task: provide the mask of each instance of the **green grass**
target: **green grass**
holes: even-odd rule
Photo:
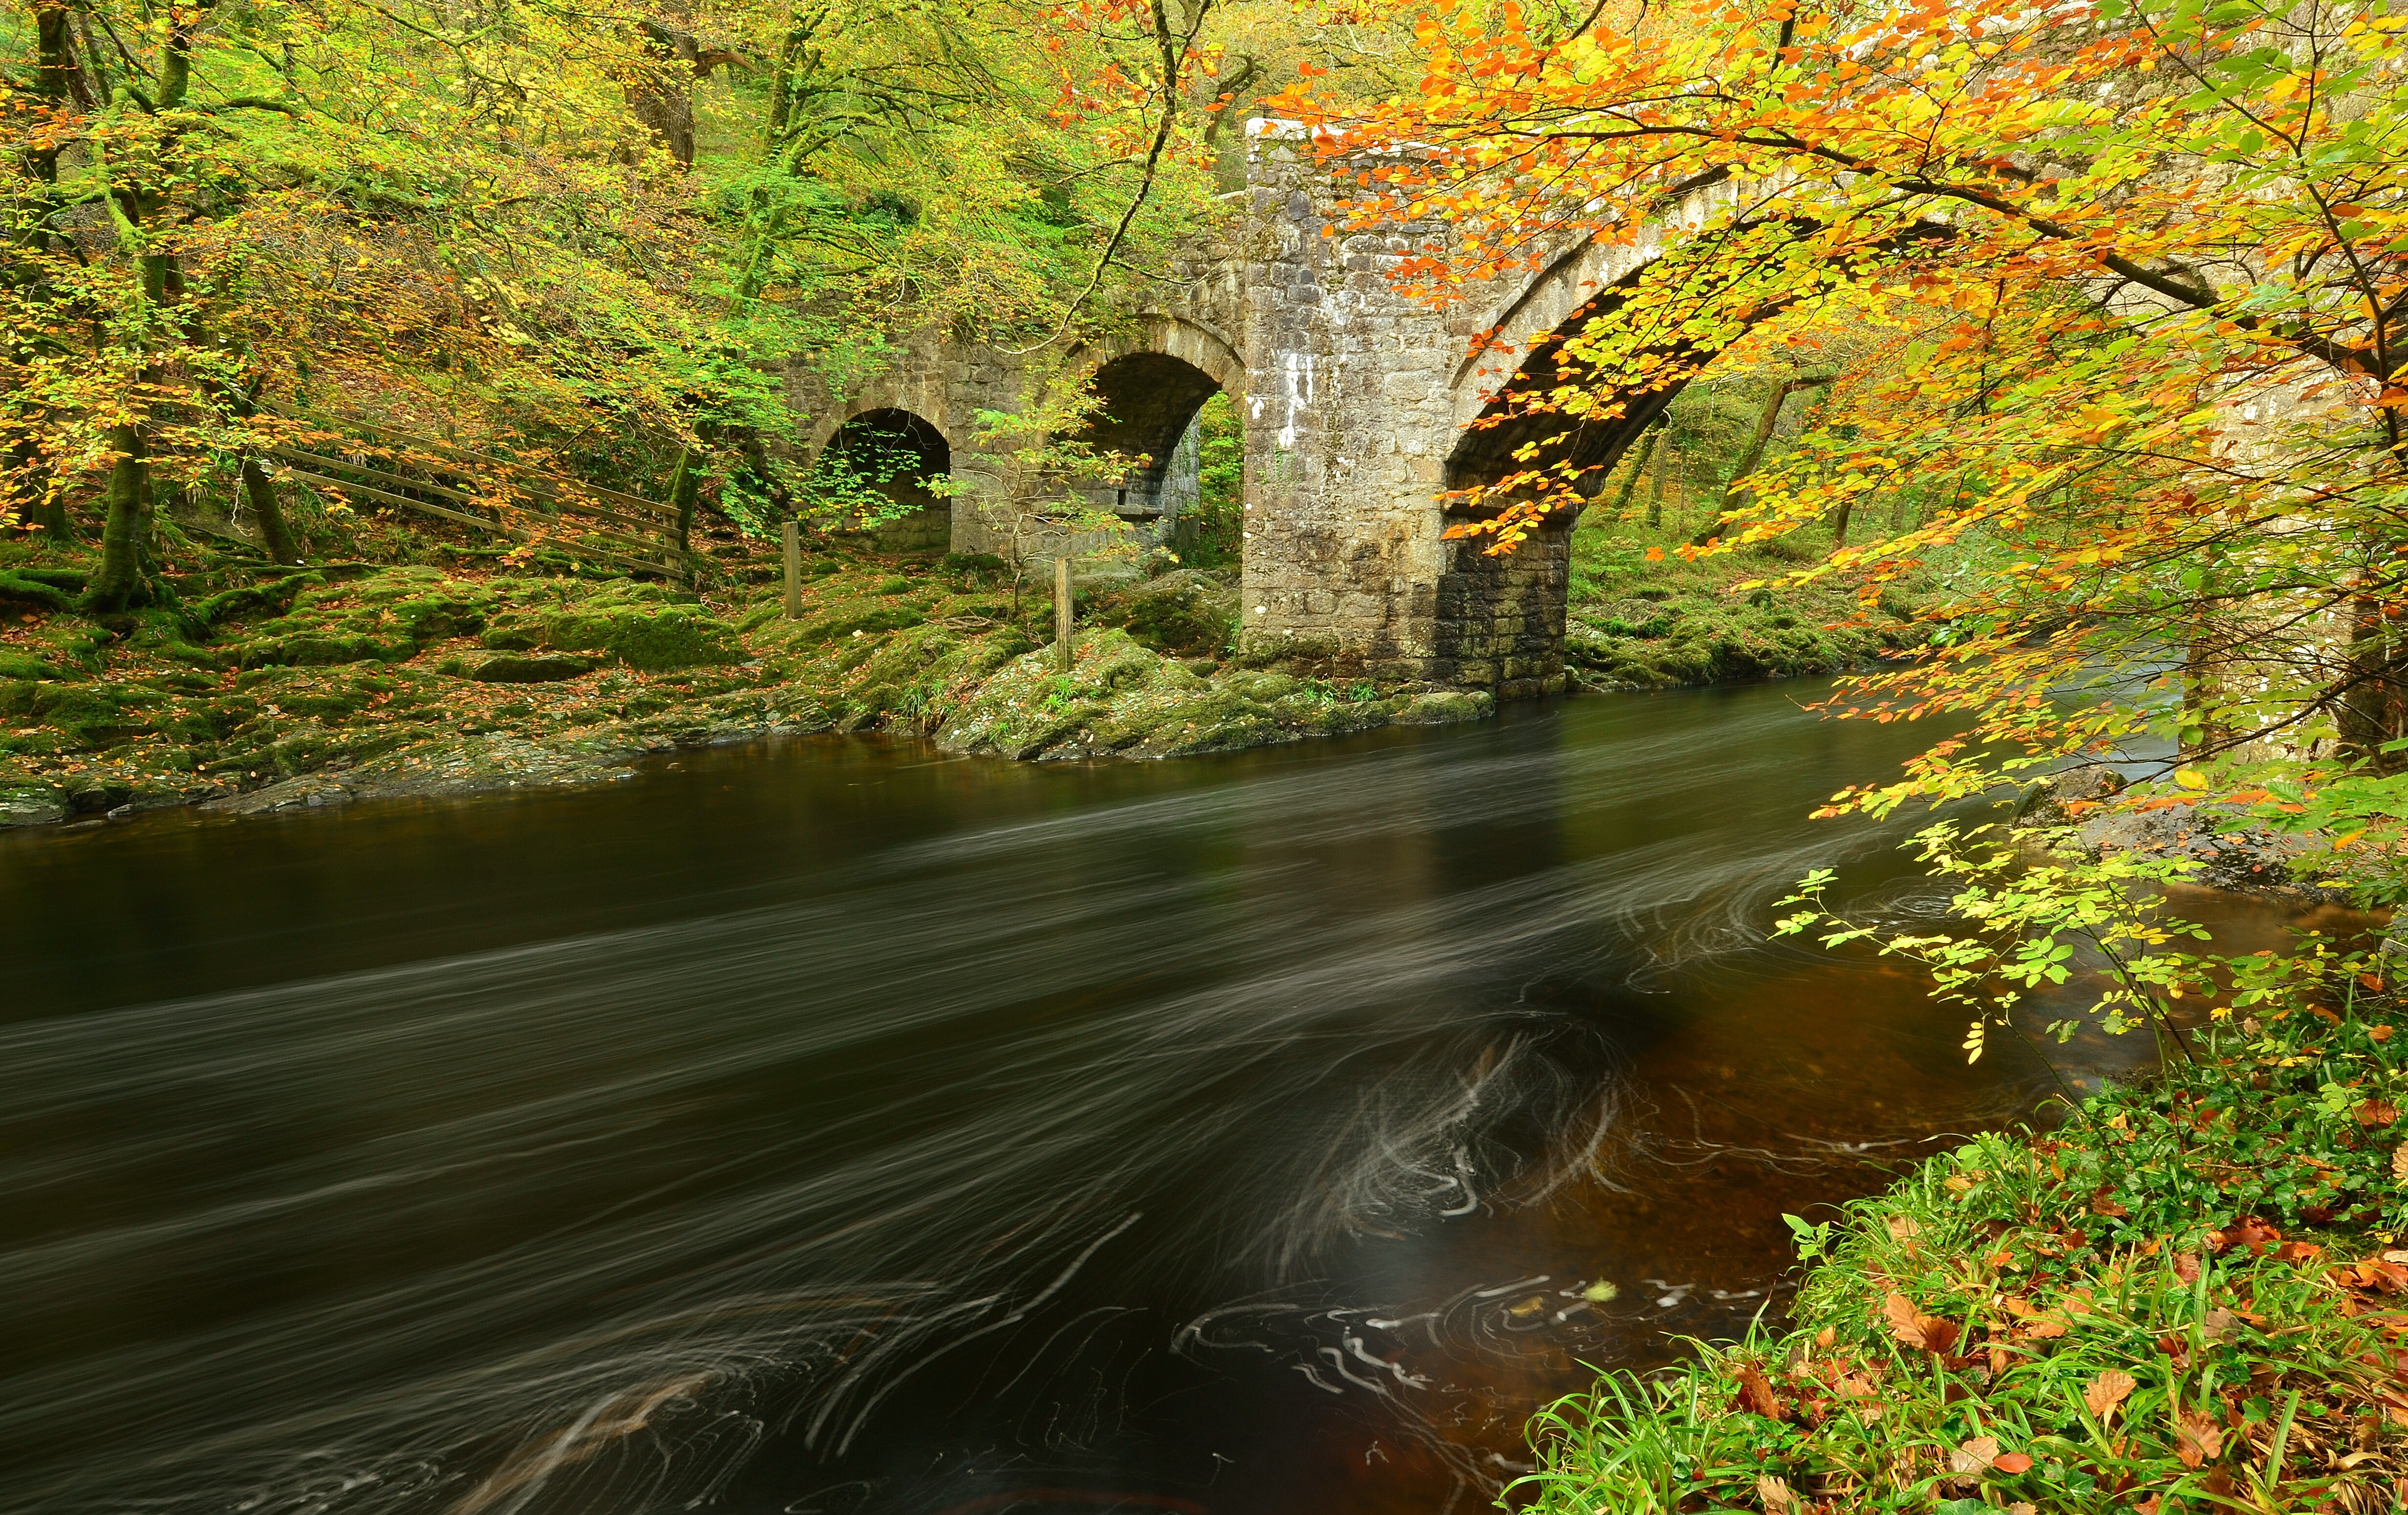
[[[1531,1428],[1540,1466],[1515,1495],[1547,1515],[1641,1515],[1660,1511],[2152,1511],[2398,1510],[2408,1489],[2408,1252],[2392,1249],[2407,1224],[2407,1040],[2388,1002],[2221,1031],[2149,1085],[2107,1089],[2050,1133],[1985,1134],[1908,1173],[1891,1189],[1819,1225],[1793,1219],[1810,1270],[1784,1329],[1762,1325],[1742,1343],[1698,1344],[1693,1361],[1654,1375],[1617,1374],[1542,1412]]]

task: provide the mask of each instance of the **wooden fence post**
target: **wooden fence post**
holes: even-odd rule
[[[1067,541],[1055,561],[1055,598],[1056,661],[1058,670],[1066,673],[1071,671],[1074,657],[1072,585],[1070,559]]]
[[[802,611],[801,578],[801,547],[798,521],[789,518],[782,523],[783,563],[784,570],[784,610],[787,618],[800,618]]]

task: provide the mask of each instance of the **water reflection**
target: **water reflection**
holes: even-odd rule
[[[1520,1421],[1594,1363],[1660,1359],[1665,1333],[1727,1333],[1778,1299],[1787,1246],[1780,1215],[1865,1191],[1886,1162],[2029,1105],[2050,1072],[2014,1047],[1965,1070],[1956,1024],[1896,964],[1842,962],[1761,937],[1767,902],[1805,869],[1841,859],[1855,898],[1913,911],[1879,832],[1802,822],[1813,802],[1914,744],[1895,728],[1817,725],[1779,686],[1582,701],[1492,725],[1166,765],[1032,770],[856,741],[703,754],[614,790],[222,823],[179,816],[0,842],[0,911],[18,943],[0,1059],[0,1186],[7,1190],[0,1502],[9,1508],[374,1512],[1288,1510],[1476,1508],[1516,1465]],[[2080,1075],[2146,1051],[2111,1044],[2071,1049]]]

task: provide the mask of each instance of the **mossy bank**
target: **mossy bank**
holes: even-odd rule
[[[238,552],[191,550],[155,577],[152,604],[97,621],[75,611],[88,554],[0,542],[0,825],[37,824],[190,802],[239,812],[315,806],[363,797],[583,783],[624,775],[639,754],[772,734],[879,729],[932,737],[946,751],[1025,759],[1175,757],[1407,724],[1476,720],[1494,709],[1487,695],[1342,677],[1238,656],[1236,570],[1176,569],[1082,590],[1077,661],[1065,672],[1041,643],[1047,607],[993,559],[892,558],[833,541],[810,552],[802,616],[788,618],[767,550],[733,536],[716,544],[696,591],[487,556],[277,569]],[[1577,551],[1569,656],[1582,687],[1639,687],[1754,675],[1829,671],[1905,642],[1903,627],[1842,627],[1853,604],[1734,599],[1720,585],[1764,567],[1737,559],[1650,563],[1633,536],[1591,528]]]
[[[780,588],[754,570],[694,594],[655,583],[420,565],[333,564],[291,570],[224,559],[163,581],[156,604],[99,622],[74,613],[79,558],[17,547],[0,583],[0,824],[34,824],[191,802],[236,812],[320,806],[365,796],[450,793],[608,780],[643,753],[776,734],[881,729],[936,737],[948,749],[1027,758],[1205,752],[1409,721],[1475,718],[1490,709],[1484,698],[1329,682],[1236,665],[1225,656],[1237,599],[1230,576],[1176,572],[1088,595],[1076,668],[1063,675],[1029,629],[1041,606],[1012,606],[1007,576],[991,561],[898,562],[833,548],[814,555],[803,616],[786,617]]]

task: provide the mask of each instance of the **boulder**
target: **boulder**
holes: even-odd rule
[[[36,784],[0,785],[0,829],[54,823],[65,820],[71,813],[70,801],[64,791],[52,786]]]
[[[480,682],[520,684],[560,682],[591,672],[595,664],[587,657],[561,654],[529,655],[502,654],[483,658],[466,669],[466,676]]]
[[[1494,713],[1494,698],[1485,692],[1448,691],[1432,691],[1414,696],[1405,707],[1393,717],[1395,724],[1431,725],[1483,719]]]

